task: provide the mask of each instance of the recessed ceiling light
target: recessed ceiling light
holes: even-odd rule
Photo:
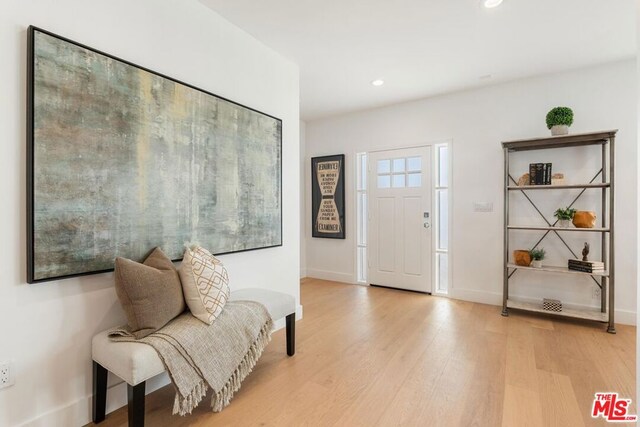
[[[502,0],[483,0],[483,3],[486,8],[493,8],[498,6],[504,1]]]
[[[384,80],[380,79],[378,79],[371,81],[371,83],[374,86],[382,86],[384,84]]]

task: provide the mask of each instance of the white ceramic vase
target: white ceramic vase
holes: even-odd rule
[[[560,227],[564,228],[568,228],[572,226],[573,225],[571,220],[559,220],[558,225]]]
[[[569,132],[569,127],[566,125],[556,125],[552,126],[551,131],[552,136],[556,136],[567,135]]]
[[[531,266],[535,268],[542,268],[542,260],[533,260]]]

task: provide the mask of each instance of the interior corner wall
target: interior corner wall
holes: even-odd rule
[[[290,293],[299,301],[300,208],[299,195],[299,68],[195,0],[114,0],[101,2],[78,0],[6,0],[0,3],[0,74],[3,84],[0,107],[0,192],[4,208],[0,211],[0,270],[2,274],[0,285],[0,362],[13,360],[15,385],[0,391],[0,426],[29,425],[82,425],[90,421],[91,371],[91,337],[97,332],[124,323],[125,318],[116,297],[112,273],[95,275],[33,285],[26,284],[26,80],[27,26],[34,25],[196,86],[277,117],[283,119],[283,246],[222,256],[230,274],[231,288],[262,287]],[[109,377],[108,409],[125,404],[126,391],[116,378]]]
[[[636,199],[637,154],[636,95],[637,79],[635,58],[624,61],[506,83],[360,112],[306,122],[306,157],[344,153],[346,157],[346,240],[307,238],[307,276],[355,284],[355,238],[356,212],[354,181],[356,153],[421,145],[452,140],[453,171],[450,264],[453,278],[449,293],[454,298],[499,305],[502,300],[503,155],[500,141],[549,135],[544,119],[551,107],[566,105],[573,108],[576,118],[570,132],[576,133],[619,128],[616,144],[616,228],[616,322],[634,324],[636,320],[636,258],[637,248]],[[592,283],[569,283],[566,287],[554,285],[554,275],[534,279],[532,273],[528,273],[536,286],[517,286],[518,296],[539,300],[543,296],[561,294],[563,302],[578,306],[594,306],[598,303],[591,294]],[[572,164],[568,179],[577,183],[588,170],[579,163],[589,156],[545,151],[541,155],[557,167]],[[551,196],[545,207],[549,219],[559,203],[570,203],[559,196]],[[492,202],[494,209],[491,213],[473,212],[473,202]],[[521,171],[511,171],[516,174],[527,172],[528,159],[522,158]],[[537,220],[530,209],[523,220]],[[307,201],[310,184],[305,182]],[[533,246],[535,239],[527,243]]]
[[[300,120],[300,180],[301,184],[300,189],[300,278],[303,278],[307,276],[306,267],[306,244],[307,240],[306,231],[307,223],[305,191],[306,167],[307,164],[305,151],[306,147],[306,123]]]

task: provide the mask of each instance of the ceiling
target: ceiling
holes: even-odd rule
[[[358,110],[367,109],[520,78],[635,57],[635,1],[631,0],[506,0],[498,8],[486,9],[476,0],[325,0],[321,2],[305,0],[199,0],[206,5],[265,44],[297,63],[300,67],[301,117],[307,121]],[[382,78],[386,84],[377,88],[369,83]]]

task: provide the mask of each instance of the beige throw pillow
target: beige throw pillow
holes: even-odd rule
[[[138,340],[158,330],[185,310],[185,303],[179,276],[175,267],[171,261],[159,248],[155,248],[142,264],[123,258],[118,257],[115,261],[115,284],[116,292],[127,317],[129,329]]]
[[[205,249],[196,245],[193,249],[186,249],[179,273],[187,306],[195,317],[209,325],[217,318],[222,311],[229,297],[230,291],[227,271],[222,262]]]

